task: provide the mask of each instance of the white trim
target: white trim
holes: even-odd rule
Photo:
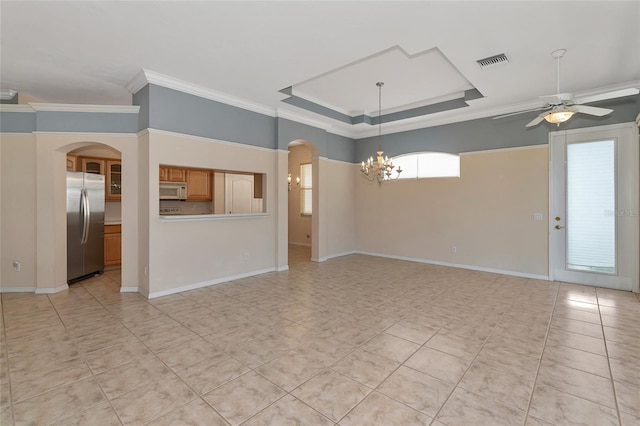
[[[351,250],[353,251],[349,251],[335,254],[327,255],[327,260],[331,259],[346,256],[355,254],[359,253],[355,250]]]
[[[330,122],[320,121],[290,110],[279,107],[276,110],[277,117],[318,128],[326,131],[326,132],[349,138],[353,138],[359,134],[348,129],[340,128]],[[334,120],[342,126],[353,126],[352,124],[346,123],[306,110],[304,110],[306,114],[313,113],[329,120]]]
[[[246,214],[210,214],[188,215],[160,215],[159,217],[161,222],[188,222],[193,221],[216,220],[243,219],[262,218],[270,216],[270,213],[248,213]]]
[[[127,105],[96,105],[74,104],[42,103],[28,103],[35,111],[64,112],[74,112],[97,113],[126,113],[137,114],[140,108],[139,106]]]
[[[218,284],[267,273],[277,271],[277,267],[272,267],[264,269],[235,275],[201,282],[178,287],[151,293],[148,294],[148,298],[150,299],[200,288]]]
[[[534,274],[522,272],[490,268],[483,267],[472,265],[457,264],[432,260],[391,255],[387,254],[370,252],[357,250],[355,253],[363,255],[373,256],[421,263],[472,270],[486,272],[532,279],[536,279],[549,281],[549,276],[547,275]]]
[[[346,164],[350,166],[358,166],[361,164],[359,163],[352,163],[347,161],[334,159],[329,158],[325,157],[321,157],[326,160],[325,161],[333,163]]]
[[[138,287],[128,286],[122,286],[120,289],[120,293],[135,293],[139,292]]]
[[[30,105],[22,104],[0,104],[0,112],[14,112],[31,113],[35,113],[35,111]]]
[[[640,112],[636,118],[636,121],[635,121],[638,126],[640,127]]]
[[[125,88],[132,94],[135,94],[145,86],[148,84],[147,78],[146,78],[144,69],[140,69],[129,82],[125,84]]]
[[[66,284],[57,287],[51,288],[36,288],[35,290],[35,294],[52,294],[60,292],[68,289],[69,288],[68,284],[64,283]]]
[[[211,142],[232,146],[253,149],[271,153],[274,152],[274,148],[269,148],[241,143],[222,140],[199,136],[157,129],[149,128],[142,131],[136,133],[138,136],[142,136],[146,134],[147,131],[150,134],[156,134],[172,136],[177,137],[183,137],[198,141]]]
[[[240,108],[272,117],[276,116],[274,109],[245,99],[233,96],[191,83],[146,69],[141,69],[142,77],[139,73],[125,86],[133,95],[147,84],[143,84],[143,77],[147,83],[156,85],[222,103]]]
[[[146,298],[148,299],[149,298],[149,294],[148,290],[140,287],[138,287],[138,292]]]
[[[10,89],[3,89],[1,90],[0,91],[0,99],[4,100],[8,100],[13,99],[18,92],[16,90]]]
[[[98,136],[109,137],[121,137],[136,138],[138,137],[136,133],[112,133],[98,132],[94,133],[88,132],[67,132],[45,131],[34,131],[30,134],[39,135],[66,135],[81,136],[94,137]]]
[[[0,287],[0,293],[20,293],[24,292],[31,293],[35,292],[36,288],[37,287]]]
[[[329,259],[327,257],[313,258],[312,256],[311,261],[319,263],[324,262],[325,262]]]
[[[474,151],[462,152],[457,155],[461,155],[459,156],[468,155],[472,155],[490,153],[502,152],[515,151],[535,149],[548,148],[549,144],[547,143],[537,145],[532,145],[517,147],[510,147],[504,148],[490,149],[478,151]]]
[[[281,266],[276,268],[276,272],[281,272],[289,270],[289,266],[287,265],[283,266]]]

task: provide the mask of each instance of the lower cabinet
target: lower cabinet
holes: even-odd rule
[[[104,230],[104,265],[106,266],[121,265],[121,225],[105,225]]]

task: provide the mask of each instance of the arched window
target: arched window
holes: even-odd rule
[[[455,154],[432,152],[420,152],[401,155],[392,158],[393,164],[402,168],[402,172],[399,179],[413,179],[443,177],[460,177],[460,157]]]

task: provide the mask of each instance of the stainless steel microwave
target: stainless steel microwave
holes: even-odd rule
[[[159,196],[160,200],[186,200],[187,194],[187,184],[184,182],[160,182],[159,187]]]

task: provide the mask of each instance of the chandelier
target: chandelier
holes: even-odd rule
[[[400,167],[396,167],[390,159],[386,155],[385,157],[381,147],[382,136],[381,127],[382,123],[381,104],[381,90],[384,83],[382,82],[377,82],[376,85],[379,91],[378,130],[379,148],[376,160],[370,157],[365,161],[362,162],[360,170],[365,178],[370,181],[376,180],[380,183],[387,180],[393,180],[398,179],[402,171]]]

